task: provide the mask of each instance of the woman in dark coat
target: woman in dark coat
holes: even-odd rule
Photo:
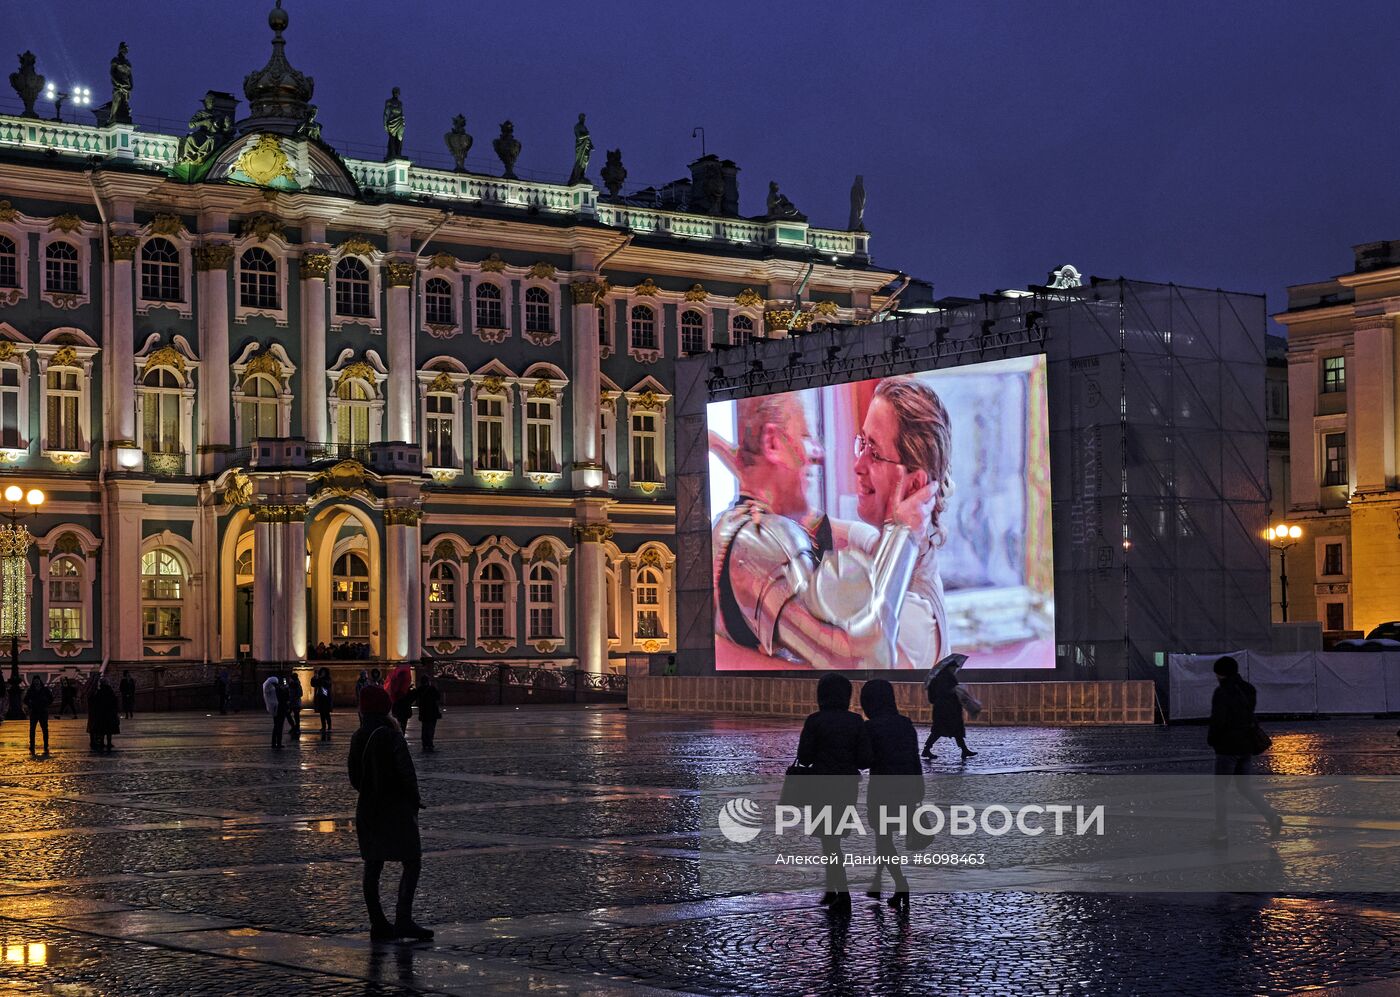
[[[914,810],[922,802],[924,791],[923,771],[919,759],[917,733],[911,720],[898,712],[893,687],[886,679],[865,681],[860,694],[861,708],[867,718],[865,725],[872,751],[867,799],[868,828],[876,834],[878,862],[869,895],[879,900],[882,874],[887,866],[895,883],[895,891],[888,903],[897,910],[907,910],[909,903],[908,884],[901,868],[894,860],[898,853],[894,841],[894,830],[902,812],[906,838],[912,823]],[[882,833],[886,816],[891,827],[890,833]]]
[[[852,692],[850,680],[830,672],[820,679],[817,686],[818,711],[808,716],[801,733],[797,753],[797,764],[809,767],[809,774],[823,776],[820,806],[829,806],[833,831],[847,807],[856,806],[859,790],[859,770],[870,768],[872,755],[868,732],[860,717],[849,709]],[[826,891],[821,901],[838,913],[850,913],[851,903],[838,833],[819,834],[825,859]]]
[[[36,727],[42,728],[43,748],[44,757],[49,756],[49,709],[53,701],[52,691],[47,687],[42,676],[33,674],[23,700],[29,719],[29,748],[31,756],[36,756]]]
[[[100,752],[110,753],[113,749],[112,736],[120,732],[120,705],[117,693],[104,675],[90,696],[89,707],[89,732],[92,738],[94,748]]]
[[[922,754],[923,758],[933,758],[932,745],[941,737],[953,737],[960,750],[963,759],[975,756],[977,752],[970,750],[965,741],[965,726],[962,701],[957,694],[959,684],[956,673],[967,659],[965,655],[951,654],[937,664],[927,686],[927,696],[932,708],[932,718],[930,732],[923,746]]]
[[[320,719],[321,726],[320,733],[323,740],[329,739],[332,729],[333,688],[331,675],[328,667],[323,667],[318,670],[313,680],[313,707]]]
[[[363,891],[370,918],[372,941],[399,938],[430,940],[434,932],[415,924],[412,918],[412,905],[421,869],[421,849],[417,813],[422,807],[415,770],[404,736],[389,715],[390,705],[388,694],[379,686],[368,686],[362,691],[359,706],[362,722],[351,741],[348,762],[350,782],[359,793],[356,812],[357,839],[364,864]],[[402,862],[403,871],[399,886],[395,922],[391,924],[385,916],[379,896],[380,878],[386,861]]]
[[[1252,756],[1260,752],[1258,724],[1255,715],[1257,696],[1255,688],[1240,676],[1238,663],[1232,656],[1218,658],[1213,668],[1218,680],[1218,686],[1213,695],[1207,742],[1216,751],[1215,772],[1215,828],[1212,838],[1217,842],[1227,841],[1228,788],[1232,781],[1240,793],[1266,820],[1272,837],[1276,837],[1281,833],[1282,821],[1279,815],[1253,785],[1249,777]]]

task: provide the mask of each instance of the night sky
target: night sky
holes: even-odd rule
[[[876,261],[933,281],[937,295],[967,294],[1040,282],[1050,268],[1069,261],[1082,271],[1267,293],[1271,310],[1284,306],[1284,286],[1350,270],[1350,245],[1400,235],[1400,109],[1396,55],[1400,14],[1393,2],[1261,2],[949,3],[709,2],[473,4],[447,1],[287,0],[289,60],[314,79],[326,139],[347,155],[378,158],[383,153],[382,104],[394,84],[402,87],[410,158],[449,166],[441,137],[460,110],[476,140],[468,168],[500,172],[489,143],[508,117],[522,142],[521,176],[563,181],[571,163],[573,120],[586,110],[596,149],[590,173],[596,181],[607,148],[621,147],[631,189],[682,177],[701,147],[691,128],[704,126],[708,150],[738,161],[744,213],[761,213],[770,178],[818,225],[845,226],[852,175],[865,175]],[[51,80],[90,85],[99,103],[108,97],[107,64],[120,39],[130,43],[136,117],[181,130],[206,88],[242,93],[242,78],[269,57],[268,0],[212,3],[11,0],[0,13],[5,59],[28,47]],[[0,109],[19,107],[7,88]]]

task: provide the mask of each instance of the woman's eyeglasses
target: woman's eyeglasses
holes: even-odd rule
[[[864,456],[868,456],[871,461],[889,463],[899,466],[901,462],[883,456],[869,439],[862,433],[856,435],[854,439],[854,455],[857,460]]]

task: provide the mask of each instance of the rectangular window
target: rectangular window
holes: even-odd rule
[[[64,368],[51,368],[46,375],[47,397],[47,449],[54,451],[77,451],[81,449],[79,438],[79,373],[75,370]]]
[[[504,606],[482,606],[480,615],[481,625],[481,636],[485,638],[500,638],[505,636],[504,613]]]
[[[51,607],[48,611],[48,640],[55,641],[80,640],[82,636],[81,625],[81,609],[76,607]]]
[[[1338,602],[1325,603],[1325,630],[1330,631],[1339,631],[1345,629],[1345,604]]]
[[[143,608],[143,633],[146,638],[159,639],[175,639],[181,636],[181,607],[156,606]]]
[[[530,635],[534,638],[555,636],[554,631],[553,619],[554,615],[552,606],[538,606],[530,608]]]
[[[21,435],[19,401],[20,375],[20,368],[8,365],[0,368],[0,446],[13,449],[21,446]]]
[[[504,400],[496,397],[478,397],[477,402],[477,467],[481,469],[496,470],[506,470],[506,459],[504,449]]]
[[[451,607],[435,606],[429,609],[429,637],[434,638],[446,638],[455,636],[455,609]]]
[[[1347,459],[1347,443],[1345,433],[1325,434],[1323,440],[1324,476],[1322,482],[1324,486],[1344,486],[1348,482]]]
[[[1326,543],[1324,547],[1324,561],[1322,574],[1326,576],[1339,576],[1344,574],[1342,552],[1343,545],[1339,543]]]
[[[447,468],[456,466],[453,444],[454,400],[451,396],[439,394],[429,394],[426,403],[426,447],[429,467]]]
[[[1322,393],[1328,393],[1341,392],[1345,390],[1345,357],[1341,356],[1325,357],[1322,362]]]
[[[657,430],[657,416],[653,413],[640,412],[632,414],[632,460],[631,477],[634,482],[660,482],[660,475],[657,460],[659,445],[659,434]]]
[[[550,402],[533,400],[526,403],[526,470],[537,472],[552,472],[556,466],[552,448],[552,419],[553,407]]]

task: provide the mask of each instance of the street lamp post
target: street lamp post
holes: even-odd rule
[[[62,109],[65,102],[71,101],[74,106],[88,106],[91,102],[90,88],[76,85],[67,90],[60,89],[50,82],[44,92],[45,98],[55,104],[55,121],[62,122]]]
[[[1287,551],[1297,543],[1302,534],[1299,526],[1280,523],[1267,530],[1266,535],[1271,547],[1278,551],[1280,556],[1281,614],[1281,622],[1288,623],[1288,588],[1286,558]]]
[[[19,637],[28,634],[27,552],[32,541],[28,529],[20,520],[24,517],[36,515],[45,498],[44,493],[38,489],[25,490],[13,483],[4,490],[3,497],[10,507],[9,511],[0,513],[8,522],[0,527],[0,637],[9,636],[11,643],[11,672],[8,684],[9,703],[4,719],[24,719],[22,684],[19,671]],[[19,503],[23,499],[28,508],[22,510]]]

